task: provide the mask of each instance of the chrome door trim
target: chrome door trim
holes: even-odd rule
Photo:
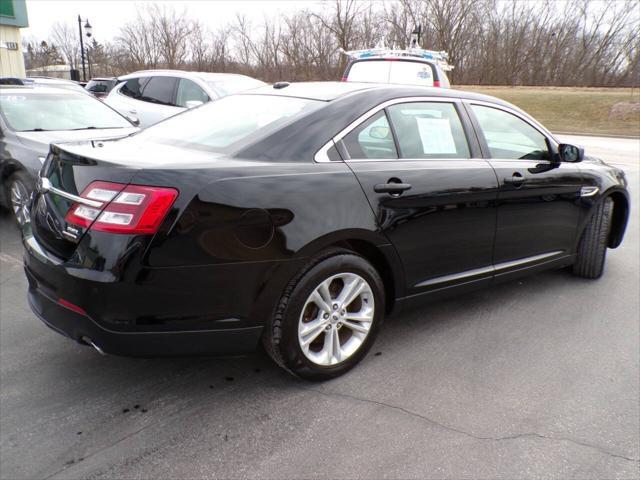
[[[329,149],[362,123],[380,111],[390,106],[403,103],[430,102],[446,103],[461,104],[462,100],[457,97],[432,97],[427,96],[423,97],[406,97],[398,98],[386,101],[374,107],[359,117],[338,133],[333,137],[315,153],[314,161],[318,163],[324,163],[331,162],[327,154]],[[385,159],[376,159],[380,161]],[[399,159],[392,159],[396,161]]]
[[[103,202],[93,200],[77,196],[52,186],[50,180],[45,177],[40,177],[38,183],[38,192],[45,193],[49,192],[57,195],[77,203],[96,208],[100,208],[103,206]]]
[[[431,278],[420,282],[413,286],[413,288],[419,288],[438,285],[455,281],[461,283],[465,283],[469,281],[482,280],[488,278],[493,275],[511,272],[505,272],[505,270],[518,267],[530,267],[542,262],[543,260],[547,261],[553,257],[563,258],[559,256],[565,252],[559,250],[504,262],[490,266],[482,267],[457,273]]]

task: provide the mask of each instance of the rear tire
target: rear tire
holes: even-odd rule
[[[578,276],[585,278],[594,279],[600,278],[603,274],[613,209],[613,200],[609,197],[607,197],[595,207],[595,210],[587,226],[584,231],[580,240],[577,252],[577,259],[573,266],[573,273]]]
[[[313,259],[292,281],[286,289],[271,320],[265,328],[263,343],[266,350],[276,363],[294,375],[317,381],[329,379],[342,375],[362,360],[372,345],[382,324],[385,308],[385,299],[383,282],[377,271],[366,259],[346,250],[333,250]]]

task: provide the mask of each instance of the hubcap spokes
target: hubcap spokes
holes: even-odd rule
[[[307,358],[318,365],[329,366],[343,362],[353,355],[363,343],[369,332],[373,321],[375,309],[373,292],[367,281],[355,273],[341,273],[327,279],[317,286],[308,298],[304,306],[299,320],[298,337],[301,350]]]
[[[26,187],[19,181],[15,181],[11,184],[10,191],[10,199],[13,212],[15,217],[20,225],[24,224],[28,216],[27,207],[28,193]]]

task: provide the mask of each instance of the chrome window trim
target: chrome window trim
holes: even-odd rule
[[[100,208],[103,206],[103,202],[96,201],[78,196],[72,194],[64,191],[52,186],[48,178],[44,177],[40,177],[38,184],[38,191],[42,193],[50,192],[57,195],[77,203],[96,208]]]
[[[457,97],[406,97],[398,98],[386,101],[374,107],[359,117],[338,133],[331,138],[327,143],[316,152],[313,160],[317,163],[325,163],[332,162],[328,157],[327,152],[329,149],[361,124],[380,111],[390,106],[404,103],[431,102],[461,104],[462,100]],[[353,159],[345,160],[345,162],[362,161],[390,161],[407,160],[395,158],[393,159]]]

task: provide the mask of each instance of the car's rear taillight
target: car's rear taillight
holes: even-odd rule
[[[436,87],[440,87],[440,81],[438,80],[434,80],[433,86]]]
[[[75,203],[66,215],[66,222],[85,228],[89,227],[93,230],[125,234],[152,234],[156,232],[178,195],[178,191],[172,188],[135,185],[125,185],[116,183],[96,181],[91,183],[82,193],[81,197],[93,201],[93,205],[87,205],[80,203]]]
[[[340,81],[342,82],[346,82],[348,81],[348,77],[346,76],[342,76]]]

